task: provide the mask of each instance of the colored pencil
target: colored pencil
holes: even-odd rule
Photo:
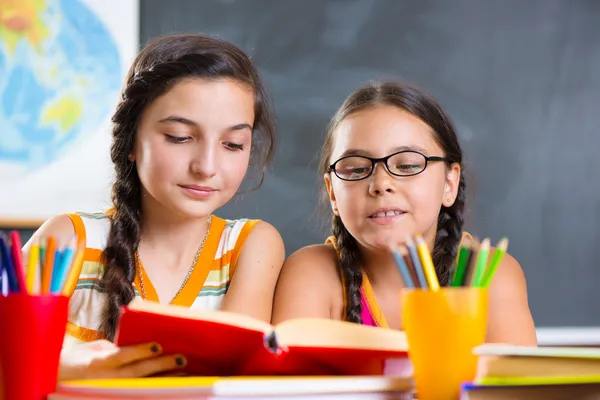
[[[4,263],[2,262],[2,258],[0,254],[0,295],[4,295]]]
[[[53,236],[47,237],[47,246],[45,250],[46,255],[43,268],[42,281],[41,293],[46,294],[50,293],[50,290],[53,272],[55,256],[56,252],[56,240]]]
[[[410,273],[410,275],[415,285],[415,288],[422,288],[413,262],[412,261],[410,254],[408,250],[404,245],[403,247],[401,247],[405,250],[401,253],[405,262]]]
[[[35,289],[35,282],[38,275],[39,268],[38,267],[39,263],[40,251],[38,240],[34,238],[30,247],[28,257],[28,265],[26,274],[27,288],[28,293],[33,294]]]
[[[9,292],[15,293],[19,291],[18,282],[14,268],[11,254],[9,249],[10,247],[7,242],[4,236],[0,234],[0,256],[6,272],[6,277],[8,282],[8,286]]]
[[[473,275],[476,260],[478,251],[480,244],[478,239],[474,237],[471,241],[471,251],[470,251],[466,266],[465,271],[464,279],[461,286],[471,286],[474,274]]]
[[[10,232],[11,246],[12,259],[15,271],[15,275],[19,286],[19,291],[23,293],[27,293],[27,285],[26,281],[23,261],[22,246],[19,232],[15,230]]]
[[[63,286],[62,293],[65,296],[70,296],[74,289],[78,280],[81,271],[84,258],[85,251],[85,247],[83,243],[79,242],[77,245],[77,250],[74,256],[69,273],[65,282]]]
[[[419,254],[421,263],[423,267],[424,273],[426,277],[429,288],[434,291],[438,291],[440,288],[439,283],[432,259],[425,241],[421,235],[417,235],[416,240],[417,250]]]
[[[405,262],[403,256],[400,252],[402,249],[399,250],[395,249],[392,252],[392,253],[397,266],[401,274],[405,287],[414,289],[415,285],[412,279],[406,263]]]
[[[502,259],[507,251],[508,243],[508,239],[505,237],[499,241],[492,258],[492,260],[486,270],[481,284],[482,287],[487,288],[491,283],[494,275]]]
[[[475,266],[473,273],[472,285],[476,287],[480,287],[482,282],[488,260],[490,248],[490,238],[486,238],[482,241],[478,251]]]
[[[465,238],[461,244],[458,252],[455,266],[450,284],[450,286],[454,287],[458,287],[462,286],[466,275],[469,258],[471,251],[471,242],[469,238]]]
[[[426,289],[428,288],[428,284],[420,261],[414,241],[409,235],[406,240],[406,246],[408,249],[408,251],[418,278],[419,287]]]
[[[0,231],[0,294],[4,296],[20,293],[31,295],[61,295],[70,296],[77,282],[84,258],[85,250],[85,242],[79,241],[76,235],[65,245],[59,248],[57,239],[53,237],[34,236],[31,241],[26,261],[22,248],[20,234],[16,230],[10,232],[9,238]]]
[[[75,254],[76,248],[76,242],[74,238],[73,238],[63,251],[60,257],[57,261],[54,275],[52,280],[51,289],[51,293],[61,293],[65,283],[70,270],[71,265]]]

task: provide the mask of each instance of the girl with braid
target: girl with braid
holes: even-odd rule
[[[435,100],[415,88],[392,82],[366,84],[348,97],[330,123],[322,153],[320,167],[332,213],[332,235],[324,244],[308,246],[292,254],[285,262],[276,289],[272,323],[294,318],[305,317],[328,318],[387,328],[402,329],[399,293],[403,286],[400,274],[389,250],[390,241],[400,244],[409,235],[421,233],[428,244],[441,285],[447,285],[458,247],[463,237],[463,211],[465,207],[465,182],[462,171],[462,152],[452,123]],[[521,344],[536,344],[536,335],[528,304],[525,277],[516,259],[506,255],[489,290],[489,314],[488,341]]]
[[[134,61],[127,77],[121,100],[113,117],[111,157],[115,170],[111,210],[101,214],[74,213],[56,216],[45,223],[35,235],[68,239],[75,234],[86,241],[85,259],[77,285],[71,297],[68,327],[61,358],[60,379],[135,377],[167,372],[185,366],[185,358],[180,355],[162,355],[159,342],[119,348],[112,343],[118,323],[120,308],[135,298],[201,309],[217,309],[239,313],[270,322],[274,289],[285,255],[283,243],[278,232],[267,222],[246,219],[224,220],[212,214],[238,192],[251,162],[262,175],[272,155],[276,138],[269,104],[259,76],[247,55],[231,43],[201,35],[172,35],[159,38],[146,45]]]

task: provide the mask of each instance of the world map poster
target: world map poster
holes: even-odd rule
[[[96,212],[108,208],[113,174],[109,156],[111,133],[110,117],[117,103],[125,75],[138,50],[139,44],[139,0],[0,0],[0,226],[36,226],[42,221],[56,214],[79,211]]]

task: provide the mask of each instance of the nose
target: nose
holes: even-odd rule
[[[376,197],[384,195],[386,193],[394,193],[394,183],[395,181],[386,168],[383,164],[377,163],[374,168],[374,170],[370,178],[369,190],[369,194]]]
[[[193,152],[190,165],[190,169],[193,174],[200,175],[207,178],[212,177],[216,175],[217,167],[216,146],[208,143],[203,143],[198,145],[198,147],[192,150]]]

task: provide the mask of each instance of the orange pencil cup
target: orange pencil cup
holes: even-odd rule
[[[0,400],[43,400],[56,389],[60,353],[66,329],[69,298],[62,296],[34,296],[23,294],[13,294],[0,298]]]
[[[401,294],[401,306],[403,322],[409,345],[409,355],[413,365],[415,382],[419,400],[447,400],[459,398],[461,383],[474,379],[476,372],[477,358],[472,353],[473,348],[485,342],[488,310],[487,290],[473,287],[451,287],[436,291],[417,289],[406,289]]]

